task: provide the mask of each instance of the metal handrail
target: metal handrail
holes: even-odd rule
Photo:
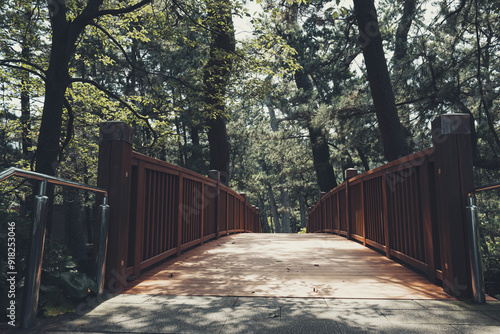
[[[477,187],[468,194],[468,206],[466,207],[469,224],[468,225],[470,230],[468,234],[469,238],[469,257],[471,269],[474,301],[481,304],[486,302],[485,301],[484,278],[482,265],[480,243],[479,230],[478,213],[474,195],[477,193],[500,188],[500,182],[496,182],[488,185]]]
[[[41,181],[46,180],[50,183],[63,186],[69,186],[84,190],[92,191],[104,194],[106,196],[108,195],[107,191],[104,189],[89,185],[79,183],[72,181],[65,180],[60,178],[36,172],[32,171],[23,170],[15,167],[12,167],[0,173],[0,182],[12,176],[16,176],[33,179]]]
[[[483,186],[477,187],[468,195],[470,196],[476,193],[488,190],[492,190],[495,189],[500,188],[500,182],[495,182],[497,183],[493,183]]]
[[[104,277],[108,223],[109,217],[108,192],[104,189],[71,181],[48,175],[32,171],[28,171],[14,167],[12,167],[0,173],[0,183],[10,177],[15,176],[32,179],[40,181],[39,194],[35,196],[33,216],[33,231],[31,234],[31,244],[25,280],[25,292],[23,296],[23,300],[21,314],[21,328],[30,328],[35,326],[38,307],[38,302],[44,245],[47,213],[48,209],[48,198],[46,195],[47,183],[70,187],[104,194],[103,202],[99,208],[99,233],[97,253],[97,267],[95,280],[97,282],[98,294],[102,294],[104,289]]]

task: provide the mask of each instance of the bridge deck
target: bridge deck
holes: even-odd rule
[[[327,234],[237,234],[210,241],[202,246],[187,252],[158,266],[147,272],[132,284],[124,293],[131,294],[225,296],[298,297],[394,299],[453,299],[439,287],[413,271],[388,259],[382,255],[357,243],[338,236]]]

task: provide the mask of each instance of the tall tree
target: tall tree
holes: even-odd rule
[[[375,10],[374,0],[354,0],[354,9],[360,35],[359,40],[362,50],[365,62],[368,80],[381,134],[385,157],[390,161],[409,154],[410,152],[406,139],[405,131],[400,122],[395,102],[395,99],[384,53],[376,9]]]
[[[207,0],[207,24],[210,30],[210,52],[204,75],[206,112],[206,121],[208,128],[208,136],[210,151],[210,169],[214,169],[222,172],[221,177],[221,181],[228,186],[230,175],[229,164],[230,160],[229,143],[227,134],[226,123],[227,116],[226,111],[226,92],[231,72],[235,48],[235,39],[231,8],[231,2],[227,0],[220,1],[216,0]]]
[[[47,68],[43,73],[45,81],[45,96],[36,154],[36,171],[55,176],[60,146],[64,107],[71,114],[71,108],[65,97],[65,93],[72,82],[78,82],[79,80],[71,77],[69,70],[70,62],[74,54],[77,42],[85,28],[101,17],[109,15],[118,16],[131,12],[148,4],[153,0],[146,0],[118,9],[101,9],[104,0],[89,0],[78,14],[72,17],[66,2],[53,1],[49,3],[50,17],[50,22],[52,30],[51,49]]]

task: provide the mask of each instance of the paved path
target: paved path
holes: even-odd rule
[[[156,267],[142,276],[124,293],[135,294],[221,296],[299,297],[356,298],[400,299],[453,299],[439,287],[431,283],[425,278],[378,253],[357,243],[338,236],[327,234],[237,234],[214,240]]]
[[[179,258],[171,260],[147,273],[123,294],[89,298],[78,306],[76,313],[48,319],[39,318],[37,328],[30,330],[11,330],[7,333],[96,333],[305,333],[468,333],[500,334],[500,302],[490,301],[482,306],[455,300],[422,277],[377,253],[358,244],[332,235],[266,235],[248,234],[225,237],[188,252]]]
[[[244,333],[292,333],[296,334],[347,333],[459,333],[500,334],[500,302],[490,302],[485,305],[475,305],[458,301],[418,300],[331,299],[327,298],[219,297],[128,295],[106,296],[106,301],[95,307],[91,298],[88,302],[89,310],[82,304],[77,314],[42,321],[35,330],[14,330],[9,332],[26,334],[43,333],[47,334],[68,333]]]

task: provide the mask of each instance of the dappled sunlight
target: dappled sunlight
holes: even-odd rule
[[[221,296],[337,298],[398,299],[453,299],[438,286],[431,283],[424,277],[376,252],[357,243],[338,236],[326,234],[242,234],[223,237],[191,250],[152,269],[131,284],[131,287],[123,293],[132,294]]]

